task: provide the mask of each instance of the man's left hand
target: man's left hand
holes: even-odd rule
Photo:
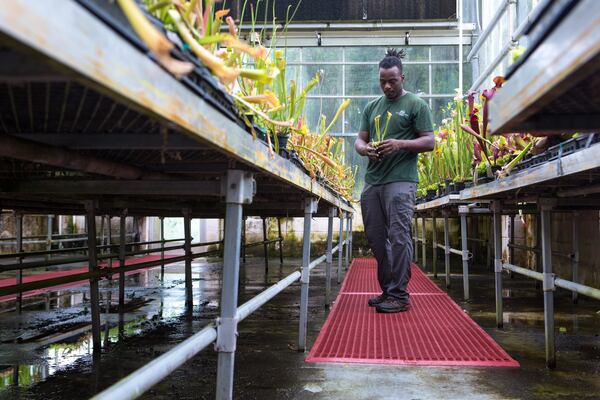
[[[377,151],[380,156],[384,157],[395,153],[403,149],[402,143],[403,145],[402,140],[394,139],[386,139],[380,143],[377,147]]]

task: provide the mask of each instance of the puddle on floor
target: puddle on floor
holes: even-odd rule
[[[83,285],[24,298],[22,314],[16,314],[14,301],[0,302],[0,390],[0,394],[8,388],[27,387],[43,381],[57,373],[75,365],[79,361],[93,354],[89,304],[89,286]],[[179,317],[185,313],[185,277],[182,265],[174,265],[165,270],[164,281],[160,281],[160,267],[144,270],[126,277],[126,296],[124,313],[119,315],[118,300],[118,281],[101,281],[100,286],[103,354],[108,352],[122,340],[141,335],[155,327],[157,322]],[[193,272],[193,286],[195,298],[203,297],[204,292],[218,290],[218,280],[206,280],[215,266],[196,262],[192,264]],[[218,300],[200,302],[200,307],[218,308]]]

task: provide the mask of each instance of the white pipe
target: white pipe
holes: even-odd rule
[[[470,91],[476,90],[491,73],[513,47],[517,45],[520,38],[527,27],[530,21],[536,14],[540,12],[540,7],[538,4],[528,15],[522,23],[518,26],[504,46],[496,57],[478,77],[469,90]],[[469,61],[469,57],[467,55],[467,61]]]
[[[299,280],[301,276],[301,271],[296,271],[277,283],[265,290],[255,297],[245,303],[237,309],[236,318],[239,322],[246,318],[259,308],[270,300],[293,283]]]
[[[469,91],[475,91],[489,76],[492,72],[514,46],[514,42],[510,39],[501,50],[494,60],[493,60],[479,76],[477,79],[472,85]]]
[[[471,61],[471,60],[478,52],[481,47],[496,25],[505,12],[508,7],[510,3],[516,3],[516,0],[504,0],[500,5],[494,14],[484,30],[483,30],[467,56],[467,62]]]
[[[186,340],[171,350],[152,361],[148,364],[122,379],[116,384],[110,387],[93,397],[92,400],[110,400],[135,399],[166,377],[180,366],[193,357],[199,352],[217,339],[217,332],[214,326],[210,325]]]
[[[457,10],[459,26],[459,87],[459,91],[458,95],[462,98],[463,92],[463,0],[457,0],[458,2]]]
[[[374,22],[364,23],[296,23],[287,25],[288,31],[301,30],[350,29],[349,30],[357,29],[359,30],[376,29],[437,29],[442,28],[453,29],[457,28],[458,22]],[[269,30],[273,29],[273,25],[264,25],[260,24],[253,27],[250,25],[244,24],[240,26],[240,30],[249,30],[254,29],[255,31],[263,29]],[[275,29],[280,30],[285,26],[281,24],[277,24]],[[221,29],[228,29],[224,25]]]
[[[600,300],[600,289],[572,282],[561,278],[555,277],[554,280],[554,285],[561,288]],[[510,271],[535,279],[539,281],[543,281],[543,273],[538,272],[521,267],[506,263],[503,263],[503,268]]]

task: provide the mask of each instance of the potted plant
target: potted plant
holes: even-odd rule
[[[463,178],[461,177],[456,177],[454,180],[454,188],[456,192],[457,193],[465,189],[465,182]]]
[[[430,184],[432,185],[428,185],[426,189],[426,197],[427,201],[435,200],[437,192],[436,190],[437,186],[434,184]]]

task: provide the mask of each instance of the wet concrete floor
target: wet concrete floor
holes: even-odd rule
[[[495,328],[495,307],[493,301],[493,274],[473,268],[471,279],[471,302],[462,302],[462,276],[453,274],[450,295],[512,356],[522,364],[520,368],[429,367],[344,364],[316,364],[304,362],[305,354],[296,351],[300,286],[296,283],[240,324],[235,376],[234,397],[242,399],[550,399],[600,399],[600,302],[581,298],[578,305],[573,305],[568,292],[558,291],[555,296],[556,322],[557,368],[551,371],[545,368],[543,309],[542,297],[534,282],[523,278],[505,279],[505,328]],[[116,282],[110,290],[113,304],[110,313],[101,316],[110,323],[103,333],[104,349],[100,356],[92,357],[90,350],[88,296],[83,288],[74,288],[57,293],[27,308],[21,316],[11,312],[0,313],[0,399],[86,399],[160,355],[199,330],[218,315],[221,264],[219,260],[205,260],[194,263],[194,311],[191,319],[185,316],[183,264],[167,267],[164,282],[160,283],[160,269],[154,269],[127,278],[128,312],[122,316],[121,330],[115,304],[117,296]],[[216,376],[216,354],[210,346],[144,395],[143,399],[214,399]],[[240,304],[254,296],[298,268],[300,261],[288,259],[283,266],[271,259],[269,273],[265,276],[262,258],[250,258],[242,268]],[[324,264],[311,274],[308,335],[308,347],[314,342],[327,316],[324,306]],[[105,300],[109,291],[105,282],[100,289]],[[333,280],[334,294],[340,288]],[[84,332],[73,336],[66,332]],[[443,286],[441,275],[436,282]]]

